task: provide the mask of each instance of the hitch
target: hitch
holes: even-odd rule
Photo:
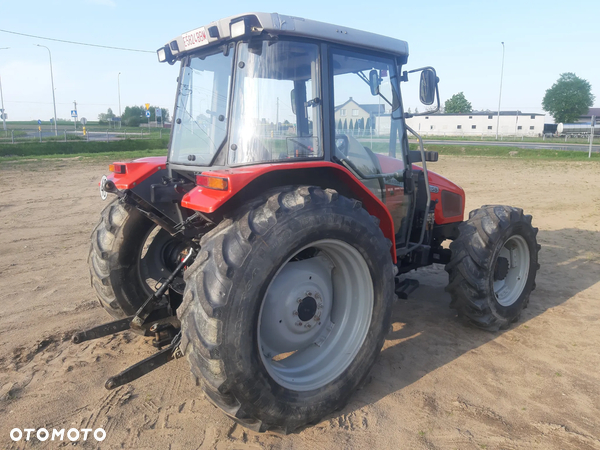
[[[178,334],[171,344],[153,355],[137,363],[114,376],[109,378],[104,385],[106,389],[111,390],[135,380],[163,365],[175,359],[177,359],[183,356],[178,346],[179,336]]]
[[[133,316],[111,322],[75,333],[72,338],[73,344],[78,344],[131,329],[140,334],[147,336],[154,334],[152,345],[160,349],[157,353],[135,364],[107,380],[105,385],[106,389],[112,389],[132,381],[142,376],[176,358],[183,356],[178,346],[180,338],[179,328],[180,324],[177,318],[172,315],[169,305],[156,309],[168,288],[194,255],[194,249],[190,248],[175,269],[156,291],[150,296]]]

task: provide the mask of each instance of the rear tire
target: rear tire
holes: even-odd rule
[[[186,286],[183,303],[177,312],[182,324],[181,348],[188,359],[193,374],[209,399],[235,421],[255,431],[273,430],[288,433],[304,425],[315,423],[331,412],[344,406],[352,393],[365,380],[379,353],[390,325],[391,309],[394,297],[394,275],[389,242],[359,202],[340,196],[334,190],[312,187],[278,189],[248,204],[203,237],[200,252],[193,265],[185,272]],[[321,337],[330,305],[334,326],[319,345],[307,338],[313,330]],[[288,338],[292,341],[298,335],[302,342],[291,356],[286,356],[292,348],[282,342]],[[310,283],[322,283],[331,283],[333,294],[328,298],[326,287],[318,296],[319,287],[309,288]],[[333,261],[334,269],[317,268],[319,259]],[[301,277],[307,263],[307,276]],[[275,354],[286,357],[277,361]],[[352,348],[342,345],[350,341]],[[295,293],[299,288],[304,294]]]
[[[522,208],[494,205],[481,208],[470,212],[469,219],[459,226],[459,237],[450,244],[452,256],[445,269],[449,274],[449,283],[446,289],[451,295],[451,307],[456,309],[459,315],[475,326],[488,330],[495,330],[507,328],[520,317],[521,312],[528,304],[531,291],[535,288],[536,273],[539,268],[538,259],[538,252],[541,247],[536,240],[538,229],[531,226],[532,216],[523,214]]]
[[[91,235],[91,244],[88,259],[91,283],[101,304],[110,315],[117,319],[134,315],[142,304],[153,292],[154,281],[148,284],[150,279],[158,282],[160,278],[166,278],[177,263],[177,257],[183,244],[174,239],[163,229],[156,230],[157,226],[134,208],[115,199],[105,207],[101,214],[101,219]],[[178,294],[170,291],[171,297]]]

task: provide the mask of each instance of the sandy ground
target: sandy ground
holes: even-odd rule
[[[443,290],[448,278],[441,265],[416,272],[422,287],[407,301],[401,301],[394,307],[393,328],[369,382],[343,410],[328,417],[316,426],[288,436],[252,433],[234,424],[204,399],[189,377],[186,360],[176,361],[135,382],[112,391],[104,390],[105,379],[152,353],[153,348],[142,339],[129,333],[75,346],[68,339],[74,330],[102,323],[110,318],[98,305],[89,282],[86,260],[90,233],[104,204],[99,198],[97,184],[107,165],[71,160],[0,165],[0,448],[25,448],[9,439],[11,428],[104,428],[108,435],[101,448],[237,449],[256,448],[332,448],[585,449],[600,448],[600,177],[598,164],[523,161],[502,159],[445,157],[429,167],[459,183],[467,192],[467,211],[482,204],[499,203],[522,207],[534,216],[542,248],[536,289],[520,321],[506,332],[490,333],[463,326],[448,307],[450,297]],[[59,445],[33,441],[26,447],[45,448]],[[91,448],[97,444],[80,442],[80,446]]]

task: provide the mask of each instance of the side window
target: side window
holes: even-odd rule
[[[394,62],[390,59],[373,57],[364,54],[340,50],[335,50],[332,56],[334,101],[335,154],[351,162],[364,175],[401,171],[404,167],[402,159],[389,158],[388,154],[400,154],[398,139],[389,140],[391,131],[396,129],[392,124],[394,111],[398,114],[399,100],[391,84],[395,83],[396,70]],[[384,201],[386,194],[386,187],[384,181],[365,179],[361,181],[376,195]],[[378,93],[373,94],[370,80],[379,80],[375,89]],[[352,111],[350,115],[345,111]]]

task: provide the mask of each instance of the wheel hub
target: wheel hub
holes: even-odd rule
[[[292,390],[307,391],[325,386],[342,373],[354,359],[367,335],[373,312],[374,295],[373,282],[367,263],[359,251],[342,240],[327,239],[313,242],[282,266],[271,282],[261,306],[258,323],[258,335],[259,353],[265,368],[278,384]]]
[[[279,354],[295,351],[314,343],[323,329],[323,322],[328,323],[331,309],[333,290],[331,278],[331,273],[333,266],[329,259],[323,256],[318,256],[313,258],[288,263],[281,271],[270,288],[265,300],[262,319],[262,350],[265,357],[269,358]]]
[[[504,280],[506,277],[508,273],[509,269],[509,263],[507,258],[502,257],[498,257],[498,258],[494,271],[494,279],[495,281]]]

